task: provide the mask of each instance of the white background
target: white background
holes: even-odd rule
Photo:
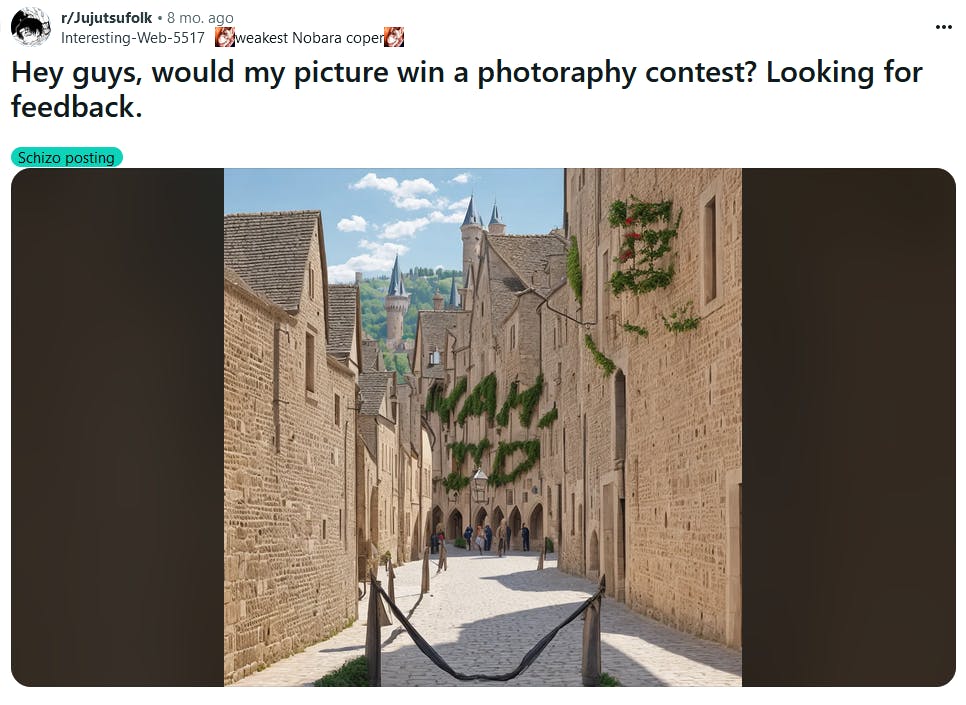
[[[958,180],[963,171],[964,23],[959,2],[678,2],[664,4],[602,0],[584,3],[491,0],[483,3],[373,1],[355,4],[228,1],[145,3],[87,0],[82,3],[41,3],[54,24],[51,38],[41,47],[23,48],[7,36],[0,37],[0,79],[6,89],[0,104],[3,168],[10,179],[17,171],[7,157],[16,146],[115,146],[124,153],[123,168],[164,166],[231,167],[712,167],[923,167],[947,169]],[[142,85],[80,91],[89,100],[103,100],[123,91],[143,114],[142,119],[12,119],[9,103],[15,92],[30,100],[59,100],[74,90],[68,72],[78,65],[135,66]],[[384,24],[406,26],[406,47],[392,50],[346,45],[251,45],[216,51],[207,19],[211,13],[231,13],[239,32],[381,33]],[[613,85],[533,84],[475,87],[476,66],[494,64],[498,58],[515,65],[591,66],[611,62],[640,68],[628,91]],[[6,673],[3,696],[21,700],[78,698],[126,702],[132,699],[167,702],[171,697],[261,702],[267,697],[318,701],[326,696],[310,689],[283,692],[235,689],[184,692],[111,690],[54,691],[22,688]],[[665,699],[882,698],[958,699],[960,677],[944,688],[919,691],[739,691],[684,690],[595,692],[593,696],[628,702],[644,697]],[[855,84],[767,84],[764,65],[814,66],[818,59],[877,69],[875,86],[864,91]],[[643,66],[732,65],[749,60],[758,64],[753,84],[650,84],[643,79]],[[387,84],[317,84],[291,89],[292,66],[330,64],[388,66],[392,77]],[[206,31],[201,45],[63,45],[59,32]],[[151,11],[155,17],[172,12],[204,15],[202,25],[64,27],[59,16],[72,10],[87,13]],[[213,57],[220,64],[235,59],[235,84],[155,86],[150,79],[150,65],[207,65]],[[0,250],[0,274],[3,278],[2,413],[10,415],[10,240]],[[11,83],[11,61],[68,67],[58,88]],[[395,64],[416,65],[423,59],[447,70],[443,84],[402,85],[393,76]],[[9,664],[9,542],[3,541],[0,660]],[[279,90],[242,83],[244,64],[289,67]],[[427,694],[399,691],[390,698],[458,698],[462,702],[490,701],[492,690],[465,689]],[[9,525],[10,422],[0,424],[4,473],[0,485],[5,527]],[[923,67],[918,84],[886,84],[882,66],[892,57],[899,65]],[[470,84],[452,83],[455,66],[470,67]],[[0,189],[3,222],[9,222],[9,190]],[[515,701],[527,694],[514,691],[500,696]],[[575,697],[584,693],[553,691],[554,697]],[[23,4],[5,3],[8,18]],[[936,24],[953,24],[954,30],[936,30]]]

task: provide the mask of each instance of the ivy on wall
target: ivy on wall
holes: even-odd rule
[[[664,267],[659,265],[659,260],[671,250],[671,242],[677,235],[677,230],[680,219],[680,211],[676,223],[670,224],[672,202],[645,203],[632,196],[630,202],[617,200],[611,204],[608,219],[611,227],[627,227],[618,256],[613,260],[622,265],[631,264],[617,269],[610,278],[609,284],[613,293],[618,294],[626,290],[640,294],[669,286],[675,274],[673,262]],[[660,228],[650,227],[663,222],[665,227]]]
[[[699,324],[701,319],[692,315],[692,302],[689,301],[686,305],[675,310],[667,317],[662,314],[661,317],[665,326],[668,331],[676,334],[696,329]]]
[[[489,420],[493,419],[496,414],[496,399],[497,381],[494,373],[490,373],[482,379],[474,388],[464,403],[463,407],[457,417],[457,422],[460,426],[464,425],[467,418],[471,416],[480,416],[485,412]]]
[[[507,397],[499,412],[496,416],[496,422],[501,427],[506,427],[509,422],[509,416],[510,410],[516,406],[518,402],[518,381],[513,381],[510,386]]]
[[[665,261],[665,256],[672,252],[672,243],[677,236],[682,214],[681,209],[672,224],[673,201],[645,202],[632,195],[629,200],[615,200],[611,204],[607,215],[610,226],[624,230],[619,251],[614,260],[618,265],[607,283],[614,295],[628,292],[641,295],[670,286],[675,277],[674,261]],[[668,315],[660,314],[665,327],[671,333],[680,333],[696,329],[701,319],[694,315],[689,301],[686,306],[676,309]],[[617,365],[598,349],[590,334],[586,334],[583,342],[606,377],[613,374]],[[621,325],[624,330],[646,339],[650,334],[646,327],[626,322]],[[572,251],[576,249],[576,237],[571,237],[571,248],[568,252],[568,277],[571,276]],[[579,275],[579,253],[575,258]]]
[[[488,484],[497,487],[511,483],[520,475],[530,470],[540,457],[540,439],[518,441],[506,442],[501,441],[498,445],[492,468],[492,472],[488,479]],[[507,457],[520,450],[524,450],[525,458],[509,473],[504,472]]]
[[[567,277],[576,299],[578,303],[582,303],[582,273],[580,265],[580,259],[578,243],[575,236],[571,236],[571,241],[567,253]]]
[[[471,479],[454,470],[441,481],[446,490],[450,492],[458,492],[467,486]]]
[[[443,397],[441,388],[437,385],[431,387],[426,404],[426,411],[431,412],[435,411],[439,416],[443,424],[448,424],[450,416],[459,400],[466,391],[467,387],[467,381],[465,377],[460,377],[456,382],[452,391],[448,396]]]
[[[489,438],[484,438],[475,444],[460,442],[449,443],[447,447],[451,449],[454,460],[459,468],[464,464],[466,455],[471,454],[476,465],[480,465],[483,453],[492,446]]]
[[[622,327],[627,331],[635,333],[640,336],[645,337],[649,336],[649,331],[645,328],[628,323],[624,323]]]
[[[543,429],[549,427],[558,417],[558,410],[556,406],[541,417],[538,423],[538,428]]]
[[[610,376],[616,369],[616,364],[608,357],[598,350],[590,334],[586,334],[584,339],[585,345],[592,354],[597,365],[602,368],[605,376]]]
[[[537,377],[533,386],[518,395],[518,403],[520,408],[519,417],[521,424],[525,427],[529,427],[531,423],[533,414],[542,393],[544,385],[544,379],[541,372]]]
[[[518,392],[519,386],[517,380],[511,383],[507,397],[499,412],[496,416],[498,426],[505,427],[509,422],[509,414],[511,409],[519,407],[519,417],[521,424],[525,427],[530,427],[534,410],[542,394],[544,383],[544,378],[541,372],[536,379],[534,385],[522,392]]]

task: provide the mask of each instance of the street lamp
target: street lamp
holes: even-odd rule
[[[472,479],[474,498],[477,503],[484,503],[486,496],[486,490],[488,478],[486,474],[480,466],[477,466],[475,473]]]

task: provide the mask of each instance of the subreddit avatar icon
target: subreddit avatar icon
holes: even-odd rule
[[[49,17],[38,7],[25,7],[15,14],[12,21],[12,36],[16,41],[25,46],[37,46],[44,43],[51,33]]]

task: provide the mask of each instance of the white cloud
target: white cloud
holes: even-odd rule
[[[366,219],[358,215],[352,215],[351,218],[344,218],[339,221],[336,226],[339,231],[346,232],[365,232],[367,225]]]
[[[396,221],[385,226],[379,238],[393,240],[403,238],[411,237],[418,231],[426,227],[431,221],[427,218],[422,217],[417,219],[402,221]]]
[[[393,177],[380,178],[374,173],[370,172],[354,184],[350,185],[350,189],[355,189],[355,190],[371,188],[391,192],[398,188],[398,182]]]
[[[456,176],[451,180],[453,183],[464,184],[468,183],[470,179],[470,173],[461,173]]]
[[[409,196],[399,198],[393,197],[394,204],[399,208],[409,210],[416,210],[426,208],[431,208],[434,204],[430,201],[424,198],[417,198]]]
[[[438,210],[434,210],[426,216],[410,220],[395,221],[384,226],[378,237],[384,240],[396,240],[412,237],[431,223],[462,223],[463,216],[459,213],[445,214]]]
[[[345,263],[328,266],[328,277],[330,281],[341,282],[353,282],[355,273],[360,272],[365,274],[382,273],[391,270],[396,255],[404,255],[410,250],[407,246],[395,243],[377,242],[362,239],[358,246],[368,252],[349,258]]]
[[[435,193],[437,189],[434,184],[426,179],[422,178],[411,180],[405,180],[400,183],[395,195],[402,197],[423,194]]]
[[[406,245],[388,242],[376,242],[363,239],[359,241],[359,247],[370,251],[375,256],[387,258],[391,264],[396,255],[404,255],[411,249]]]
[[[390,194],[392,202],[396,207],[409,210],[432,207],[432,202],[418,197],[422,195],[436,193],[437,187],[426,178],[408,179],[401,182],[392,177],[381,178],[371,171],[354,184],[350,184],[350,189],[358,190],[365,189],[374,189],[384,191]]]
[[[434,211],[428,215],[430,222],[437,223],[462,223],[464,216],[458,212],[444,215],[441,211]]]
[[[466,197],[449,205],[449,209],[456,210],[465,211],[468,206],[470,201],[470,197]]]

